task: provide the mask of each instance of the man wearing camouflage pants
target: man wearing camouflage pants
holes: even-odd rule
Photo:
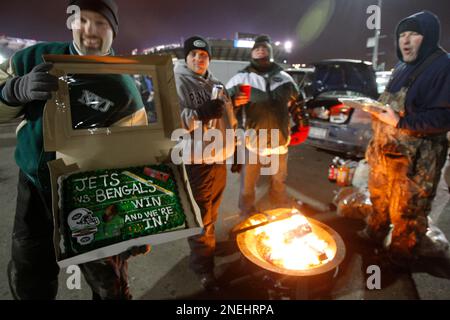
[[[418,257],[428,225],[427,219],[446,158],[448,146],[446,133],[450,128],[450,60],[447,53],[438,45],[440,29],[439,20],[434,14],[424,11],[406,18],[399,23],[396,30],[397,42],[397,54],[400,61],[395,68],[391,81],[379,101],[386,105],[386,112],[374,113],[373,126],[374,133],[366,154],[370,167],[369,188],[374,211],[367,219],[367,228],[358,234],[364,238],[373,240],[386,246],[392,263],[408,267]]]

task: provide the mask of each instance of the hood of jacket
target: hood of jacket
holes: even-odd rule
[[[396,38],[397,56],[400,61],[404,62],[399,46],[399,27],[408,20],[415,20],[419,26],[423,36],[423,40],[421,45],[417,59],[409,64],[416,65],[422,62],[430,55],[439,48],[440,30],[440,22],[437,16],[432,13],[428,11],[422,11],[406,18],[399,22],[396,28]]]

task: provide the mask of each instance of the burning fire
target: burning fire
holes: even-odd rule
[[[329,261],[333,258],[334,254],[328,243],[317,236],[313,231],[307,219],[295,209],[292,209],[290,217],[277,221],[271,222],[253,230],[258,243],[257,248],[262,257],[273,264],[280,267],[291,270],[303,270],[319,266]],[[260,221],[251,220],[252,224],[260,223]]]

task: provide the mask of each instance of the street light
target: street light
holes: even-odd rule
[[[287,41],[284,43],[284,47],[287,53],[291,53],[293,44],[292,43],[291,41]]]

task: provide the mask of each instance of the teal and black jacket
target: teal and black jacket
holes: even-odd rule
[[[289,143],[290,127],[290,107],[299,97],[299,89],[293,78],[276,63],[272,63],[268,70],[263,72],[259,71],[251,64],[239,72],[229,80],[226,86],[230,96],[234,97],[239,91],[239,87],[242,83],[251,85],[250,102],[247,106],[238,108],[237,114],[236,114],[240,127],[246,129],[278,129],[281,134],[277,149],[270,152],[282,154],[287,153],[287,147]],[[246,147],[250,147],[248,143]]]
[[[15,159],[17,164],[25,175],[30,179],[36,187],[45,192],[50,192],[50,180],[47,162],[55,159],[55,152],[44,152],[43,129],[43,123],[42,118],[46,101],[33,101],[21,106],[9,106],[0,94],[0,122],[4,122],[22,117],[23,120],[16,130],[17,138],[17,144],[15,154]],[[43,55],[49,54],[74,55],[78,54],[72,43],[53,42],[49,43],[40,43],[22,50],[16,53],[7,61],[0,66],[0,93],[3,88],[5,82],[9,79],[18,76],[22,76],[28,73],[36,66],[44,62]],[[140,96],[133,94],[134,98],[138,99],[134,104],[139,108],[143,106]]]

